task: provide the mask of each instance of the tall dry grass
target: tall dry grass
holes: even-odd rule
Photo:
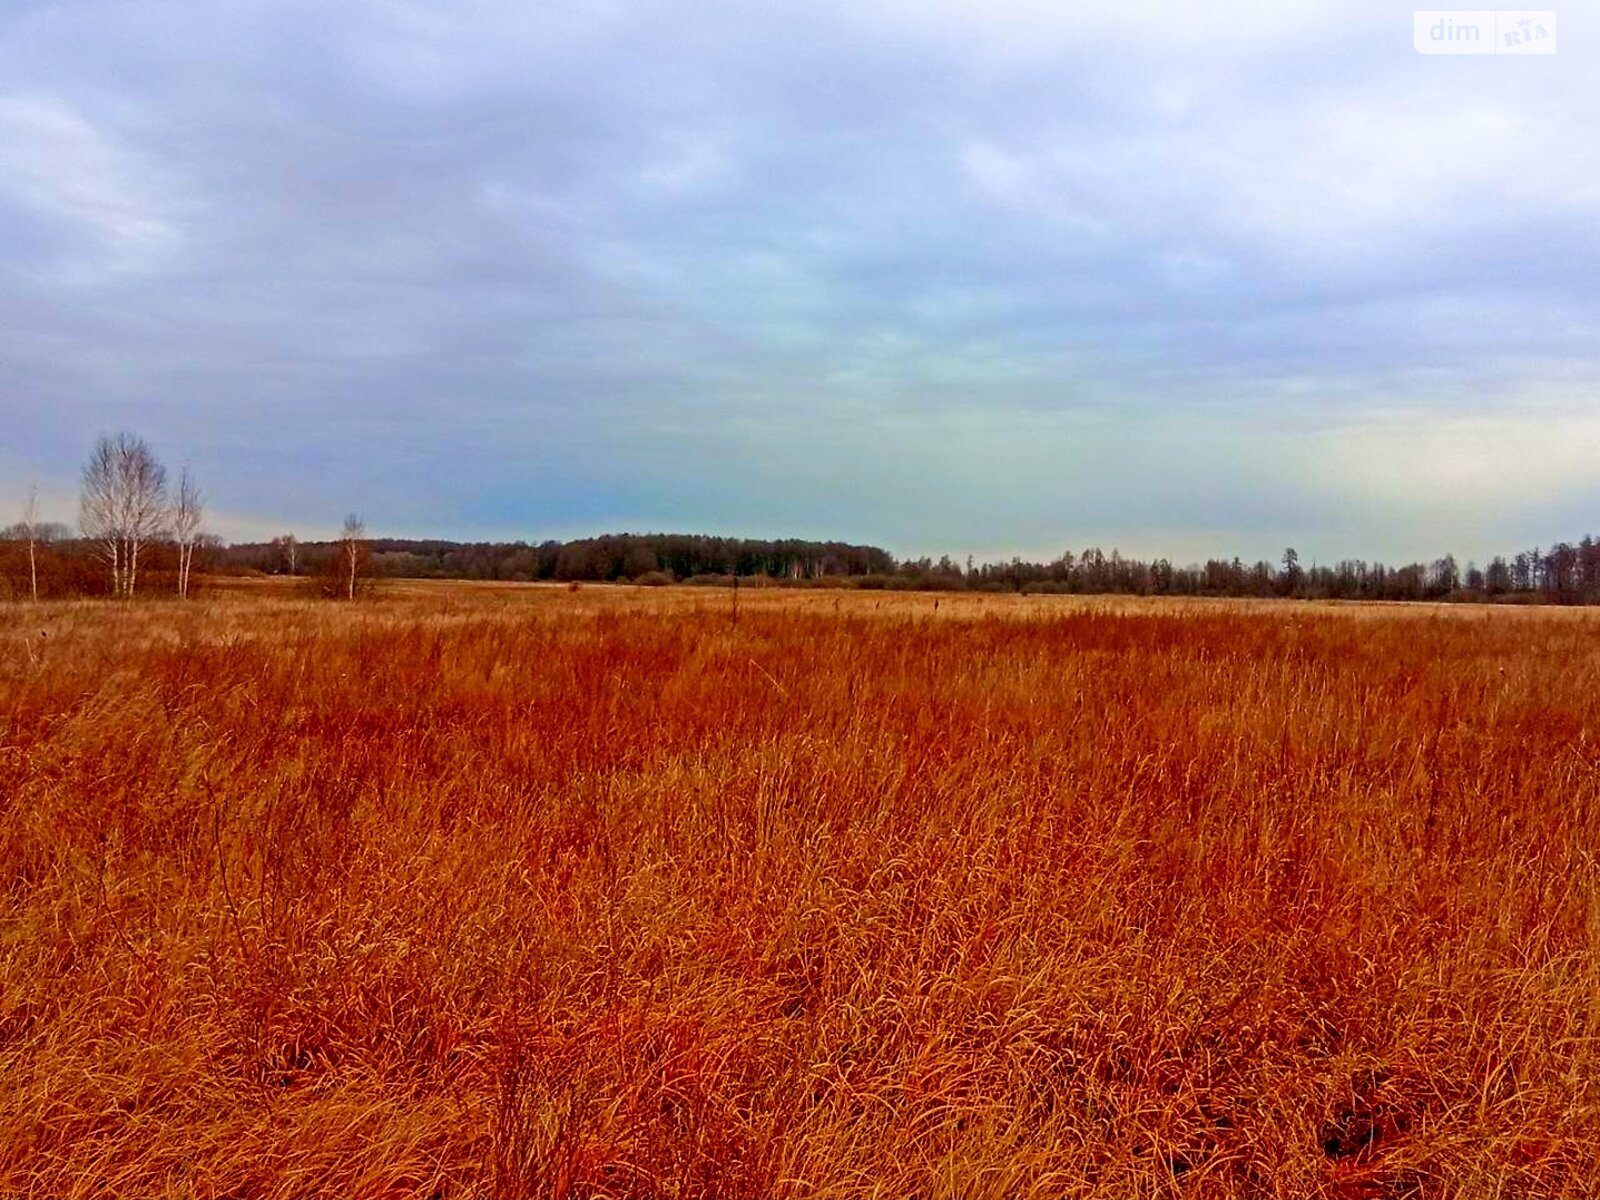
[[[1594,1195],[1600,1167],[1600,624],[1566,614],[944,599],[746,596],[737,627],[715,594],[414,587],[367,606],[241,595],[190,605],[10,605],[0,635],[0,1195],[247,1197],[1525,1197]]]

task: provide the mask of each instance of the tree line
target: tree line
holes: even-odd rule
[[[1484,567],[1448,556],[1432,562],[1393,566],[1361,560],[1305,565],[1291,548],[1277,562],[1211,559],[1203,564],[1176,565],[1166,558],[1144,560],[1093,547],[1047,561],[955,562],[948,557],[898,560],[881,548],[832,542],[770,541],[667,534],[616,534],[572,541],[465,543],[437,540],[376,539],[370,542],[371,567],[376,576],[475,580],[727,584],[734,578],[783,586],[847,586],[870,589],[1015,591],[1041,593],[1373,600],[1472,600],[1600,604],[1600,540],[1593,538],[1494,558]],[[223,551],[219,561],[233,568],[280,574],[314,573],[337,549],[337,542],[304,543],[288,535],[267,542],[232,546]]]
[[[1278,562],[1210,559],[1203,564],[1177,566],[1165,558],[1146,561],[1092,548],[1045,563],[1014,560],[961,570],[923,560],[901,566],[909,575],[956,575],[961,586],[1001,590],[1072,593],[1396,601],[1439,600],[1600,604],[1600,540],[1588,535],[1576,544],[1560,543],[1546,550],[1534,548],[1508,556],[1494,556],[1485,567],[1471,561],[1464,566],[1451,554],[1431,562],[1395,566],[1355,559],[1305,566],[1294,548],[1287,548]]]
[[[877,547],[794,539],[768,540],[673,534],[614,534],[570,541],[482,543],[376,538],[369,542],[371,570],[375,575],[402,578],[458,578],[471,580],[658,583],[738,577],[797,581],[894,573],[898,565],[891,554]],[[228,547],[219,560],[233,567],[278,574],[313,573],[336,549],[332,542],[301,542],[291,534],[262,542]]]
[[[18,522],[0,531],[0,594],[36,599],[74,594],[132,598],[140,588],[188,597],[197,574],[250,573],[298,577],[323,594],[353,600],[379,578],[452,578],[469,580],[729,584],[737,580],[773,586],[838,586],[879,589],[1405,601],[1442,600],[1600,604],[1600,541],[1593,537],[1462,565],[1452,556],[1397,567],[1361,560],[1305,565],[1292,547],[1276,562],[1215,559],[1181,566],[1165,558],[1142,560],[1093,547],[1047,561],[965,562],[925,558],[899,560],[879,547],[830,541],[752,539],[664,533],[620,533],[568,541],[463,543],[444,540],[369,538],[363,518],[351,513],[336,540],[303,542],[291,533],[264,542],[227,544],[203,531],[203,496],[186,466],[171,487],[166,469],[146,442],[127,432],[98,437],[81,474],[78,529],[39,518],[37,492],[30,493]]]

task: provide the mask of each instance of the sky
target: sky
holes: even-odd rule
[[[1050,556],[1092,545],[1188,561],[1299,550],[1303,560],[1479,558],[1600,530],[1600,9],[1561,9],[1555,56],[1420,56],[1410,8],[1380,0],[983,0],[693,0],[338,0],[0,0],[0,505],[17,509],[36,486],[45,518],[75,520],[77,470],[100,431],[141,433],[173,469],[191,464],[222,536],[325,535],[356,509],[374,535],[543,540],[627,529],[834,538],[875,543],[902,555]]]

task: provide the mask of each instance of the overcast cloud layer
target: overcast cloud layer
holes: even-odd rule
[[[786,3],[512,2],[6,0],[0,21],[0,501],[14,508],[35,481],[54,517],[75,517],[74,473],[96,431],[129,427],[199,473],[224,535],[326,532],[355,507],[377,534],[536,538],[641,528],[867,539],[901,553],[1053,553],[1094,543],[1177,558],[1272,555],[1291,542],[1309,558],[1478,556],[1600,529],[1600,148],[1600,21],[1578,7],[1562,11],[1557,57],[1418,57],[1408,7],[1369,0],[1180,3],[908,0]]]

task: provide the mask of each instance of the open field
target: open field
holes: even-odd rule
[[[1593,1196],[1600,1176],[1600,620],[1576,611],[958,596],[746,591],[735,625],[727,591],[410,584],[355,605],[313,601],[258,583],[190,603],[6,605],[0,614],[0,1195],[172,1197],[1374,1197]]]

